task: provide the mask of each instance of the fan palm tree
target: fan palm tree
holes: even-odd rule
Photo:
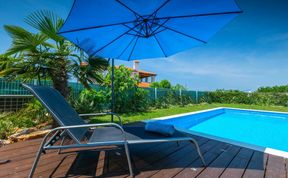
[[[102,82],[102,72],[107,69],[108,65],[107,61],[100,57],[90,57],[84,54],[84,52],[79,49],[74,45],[59,35],[57,33],[65,21],[50,11],[37,11],[28,16],[24,21],[39,32],[33,33],[21,27],[9,25],[4,26],[5,29],[12,38],[12,44],[11,46],[4,55],[0,56],[0,68],[1,70],[0,75],[12,79],[19,78],[25,80],[29,80],[42,77],[45,72],[48,78],[52,80],[53,86],[56,89],[66,98],[69,94],[68,80],[71,74],[81,82],[85,87],[89,89],[89,84],[93,82]],[[87,65],[83,66],[79,65],[84,61]]]

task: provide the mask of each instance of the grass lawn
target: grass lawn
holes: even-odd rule
[[[160,117],[178,114],[190,112],[197,111],[219,107],[230,107],[234,108],[251,109],[265,110],[274,111],[288,112],[288,107],[278,106],[260,106],[254,105],[234,104],[219,104],[213,103],[215,104],[204,104],[192,105],[182,106],[184,107],[178,106],[172,107],[165,109],[161,109],[151,110],[147,112],[136,113],[122,114],[120,115],[123,121],[123,123],[127,123],[132,122],[144,120]],[[109,122],[111,118],[110,116],[107,116],[103,117],[99,117],[91,119],[92,124],[93,123],[104,122]],[[117,119],[116,117],[115,120]]]

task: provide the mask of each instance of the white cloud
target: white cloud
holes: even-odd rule
[[[264,36],[261,38],[259,38],[258,42],[262,43],[263,44],[275,42],[287,42],[288,38],[288,32],[283,32],[285,33],[279,33],[272,35],[268,36]]]

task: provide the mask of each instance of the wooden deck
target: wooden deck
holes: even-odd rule
[[[196,177],[202,178],[221,177],[232,178],[243,177],[248,178],[253,177],[282,178],[286,178],[288,173],[288,163],[287,159],[270,155],[264,154],[260,152],[200,137],[195,137],[198,141],[208,166],[203,167],[193,145],[187,142],[182,142],[178,147],[176,143],[166,143],[156,144],[136,145],[130,146],[131,153],[136,171],[136,177],[159,177],[164,178],[175,177],[180,178],[185,177],[189,178]],[[35,177],[128,177],[127,162],[123,151],[85,151],[78,153],[71,153],[58,155],[56,151],[50,151],[41,157],[40,162],[36,171]],[[11,160],[9,163],[0,165],[0,177],[27,177],[35,156],[37,150],[41,140],[26,141],[0,148],[0,160],[7,159]]]

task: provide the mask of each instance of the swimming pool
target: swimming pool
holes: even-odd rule
[[[261,151],[279,156],[288,157],[288,113],[272,112],[264,111],[248,110],[225,108],[219,108],[215,109],[198,112],[179,115],[170,117],[158,118],[159,119],[163,119],[163,122],[172,124],[178,129],[189,133],[214,139]]]

